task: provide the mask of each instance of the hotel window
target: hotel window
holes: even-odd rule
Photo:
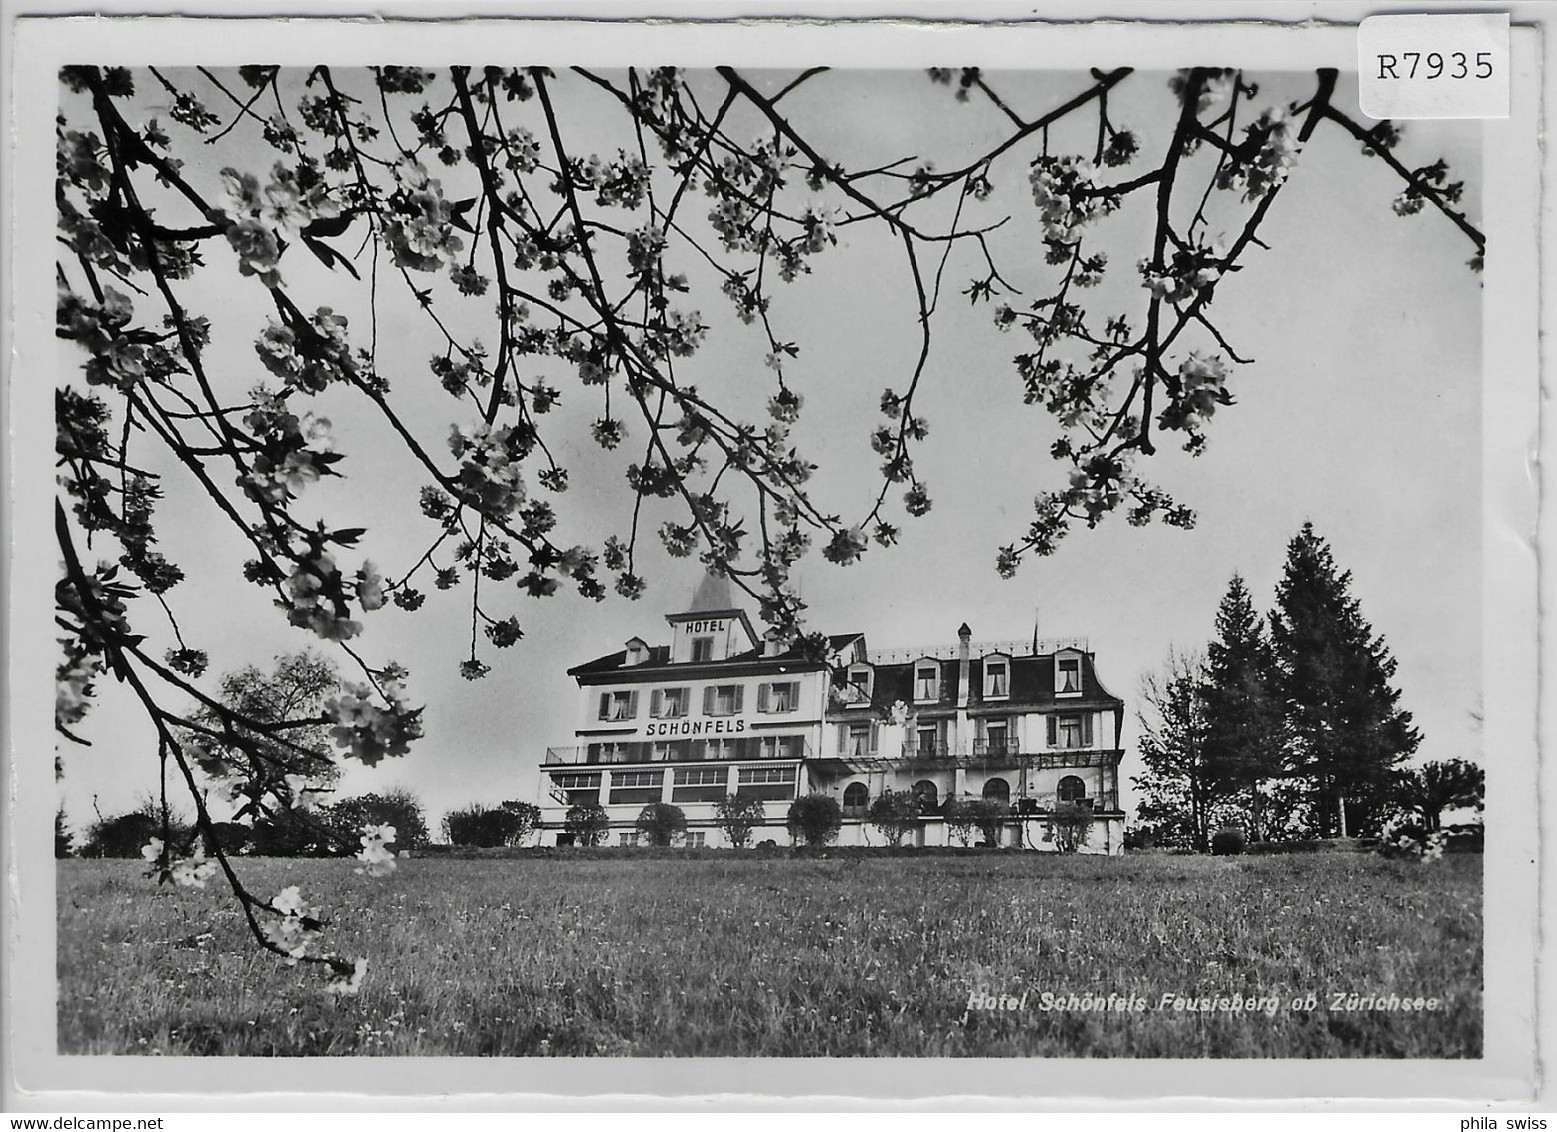
[[[637,847],[639,843],[639,834],[636,832],[623,832],[619,834],[619,847]]]
[[[735,738],[707,739],[703,745],[703,759],[708,760],[725,760],[737,758],[739,754],[738,742]]]
[[[650,755],[650,761],[681,761],[686,757],[686,741],[658,741],[651,744]]]
[[[697,637],[692,640],[691,662],[708,662],[713,660],[714,638],[710,637]]]
[[[659,801],[662,791],[663,771],[630,771],[613,773],[609,793],[609,804],[645,803]]]
[[[757,710],[761,713],[777,714],[794,712],[798,709],[799,691],[799,682],[780,682],[759,684]]]
[[[587,761],[596,764],[619,764],[633,761],[633,745],[625,743],[611,743],[590,743],[587,748]]]
[[[795,792],[796,776],[794,767],[756,767],[739,770],[737,795],[743,797],[753,797],[763,800],[784,800],[792,798]]]
[[[693,849],[700,849],[706,847],[706,831],[690,831],[685,833],[685,847]]]
[[[552,776],[554,791],[562,793],[568,805],[589,804],[597,804],[601,781],[601,773],[560,773]]]
[[[1092,746],[1092,718],[1090,714],[1052,716],[1048,717],[1048,737],[1050,746],[1065,749],[1076,749]]]
[[[1055,690],[1057,695],[1081,695],[1081,662],[1079,657],[1065,657],[1057,659],[1055,673],[1056,677]]]
[[[842,746],[842,753],[847,756],[858,757],[866,757],[874,754],[874,728],[870,722],[844,725],[840,731],[840,739]]]
[[[940,696],[939,664],[927,663],[918,665],[915,670],[914,697],[917,702],[936,701]]]
[[[707,686],[704,690],[703,715],[708,716],[726,716],[738,714],[742,710],[743,694],[744,688],[740,685]]]
[[[847,691],[845,702],[850,706],[869,704],[872,695],[873,671],[869,666],[858,666],[850,669],[847,675]]]
[[[845,811],[858,815],[864,814],[869,805],[869,792],[866,783],[853,782],[845,790],[843,796],[843,807]]]
[[[1067,775],[1060,780],[1058,786],[1058,797],[1060,802],[1084,802],[1086,798],[1086,784],[1079,776]]]
[[[984,695],[985,699],[998,698],[1005,698],[1009,696],[1009,662],[1003,659],[998,660],[985,660],[984,665]]]
[[[686,687],[655,689],[651,694],[650,715],[655,718],[681,718],[688,714],[690,695],[690,689]]]
[[[1010,749],[1009,728],[1009,722],[1004,719],[991,719],[984,722],[984,746],[987,753],[993,755],[1007,754]]]
[[[727,792],[727,771],[723,768],[688,768],[674,771],[672,794],[672,802],[714,802],[723,799]]]
[[[788,759],[800,757],[800,738],[796,736],[763,736],[758,741],[758,757],[765,759]]]
[[[638,704],[638,694],[635,690],[601,693],[599,704],[599,719],[605,721],[621,721],[630,720],[636,717]]]

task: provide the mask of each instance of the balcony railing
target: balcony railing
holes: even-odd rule
[[[1003,738],[974,739],[972,752],[974,756],[979,758],[1013,756],[1021,754],[1019,739],[1014,736]]]
[[[748,737],[715,741],[693,739],[664,742],[639,742],[553,747],[547,747],[544,765],[617,765],[719,761],[784,760],[806,759],[812,757],[811,745],[799,736],[784,736],[778,744],[771,738]]]

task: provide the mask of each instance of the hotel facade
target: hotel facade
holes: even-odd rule
[[[810,792],[833,795],[844,810],[840,845],[885,845],[884,834],[868,822],[869,804],[885,790],[913,792],[922,816],[904,844],[959,844],[943,813],[952,798],[987,798],[1010,807],[1000,844],[1042,850],[1056,848],[1051,815],[1060,803],[1075,803],[1093,816],[1082,852],[1118,854],[1124,846],[1118,779],[1124,704],[1101,685],[1086,640],[976,643],[966,624],[939,646],[872,651],[861,633],[830,636],[826,659],[806,658],[758,635],[723,578],[704,578],[688,610],[668,615],[670,642],[656,646],[634,637],[624,648],[569,669],[580,691],[579,722],[571,745],[548,748],[541,771],[542,844],[569,845],[566,812],[576,804],[599,804],[611,823],[604,845],[637,844],[636,817],[649,802],[668,802],[685,811],[688,846],[728,846],[714,809],[728,793],[760,799],[766,816],[749,841],[789,844],[784,820],[791,801]]]

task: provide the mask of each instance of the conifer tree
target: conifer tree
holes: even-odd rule
[[[1246,832],[1252,841],[1266,837],[1266,784],[1280,777],[1285,769],[1286,738],[1281,699],[1277,686],[1275,657],[1264,620],[1256,611],[1243,578],[1234,573],[1216,615],[1216,638],[1208,646],[1203,690],[1205,723],[1205,764],[1212,789],[1246,812]]]
[[[1398,708],[1399,690],[1391,684],[1397,666],[1382,637],[1375,635],[1350,590],[1351,573],[1338,570],[1328,545],[1307,522],[1289,544],[1287,560],[1270,622],[1297,773],[1308,781],[1312,810],[1309,821],[1322,836],[1362,834],[1376,829],[1388,804],[1394,769],[1414,752],[1421,740],[1408,712]]]

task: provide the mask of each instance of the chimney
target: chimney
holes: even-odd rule
[[[785,650],[784,635],[777,628],[766,631],[763,638],[763,656],[768,657],[780,656]]]
[[[959,647],[958,645],[959,679],[957,701],[957,707],[966,707],[969,701],[970,667],[970,643],[972,632],[967,624],[963,622],[958,631]]]

